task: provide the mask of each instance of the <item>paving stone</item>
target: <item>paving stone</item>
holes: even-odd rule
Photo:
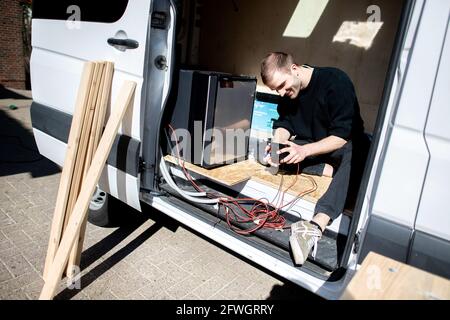
[[[17,247],[19,247],[23,244],[29,244],[32,240],[23,230],[19,230],[10,233],[6,235],[9,240]]]
[[[166,275],[162,275],[162,276],[156,279],[151,279],[147,285],[139,290],[140,294],[141,294],[147,299],[155,299],[162,291],[170,289],[172,286],[176,285],[177,282],[172,278]]]
[[[0,260],[2,260],[13,257],[20,254],[20,253],[11,243],[11,247],[8,248],[0,251]]]
[[[169,260],[179,266],[183,266],[186,262],[196,259],[201,253],[191,250],[187,250],[177,253],[169,258]]]
[[[1,252],[5,251],[14,247],[13,243],[8,239],[1,241],[0,244],[0,258],[2,257]]]
[[[31,271],[27,273],[17,277],[0,283],[0,292],[11,292],[22,288],[32,283],[38,279],[40,279],[40,277],[35,271]]]
[[[272,290],[273,290],[274,286],[278,284],[278,285],[283,283],[279,282],[279,281],[275,282],[259,281],[261,282],[256,282],[244,291],[245,294],[256,297],[258,299],[265,299],[269,298]]]
[[[110,291],[108,290],[103,292],[102,292],[94,296],[90,296],[88,297],[92,300],[119,300],[119,298]]]
[[[141,294],[138,292],[134,292],[131,294],[126,297],[125,296],[125,300],[145,300],[145,297]]]
[[[142,275],[138,273],[136,269],[133,268],[133,270],[128,270],[128,273],[122,273],[118,274],[124,279],[127,284],[128,289],[129,289],[136,292],[150,283],[150,281]]]
[[[163,262],[158,264],[157,267],[161,270],[167,274],[176,281],[181,281],[186,278],[189,274],[185,271],[170,261],[165,261]]]
[[[204,273],[205,271],[206,275],[217,276],[224,278],[230,279],[234,279],[238,274],[236,269],[234,268],[229,268],[225,266],[221,263],[217,261],[213,261],[209,263],[204,267]]]
[[[226,297],[222,295],[222,291],[221,291],[219,292],[218,292],[210,297],[208,300],[228,300],[225,298]]]
[[[23,213],[23,210],[14,209],[14,215],[11,215],[11,217],[17,225],[18,224],[22,224],[32,222],[30,218]]]
[[[0,262],[0,283],[11,279],[14,277],[12,273],[8,270],[4,264]]]
[[[198,296],[202,299],[208,299],[220,291],[227,285],[231,282],[231,280],[218,277],[213,277],[205,282],[193,291],[193,295],[194,294]]]
[[[167,273],[151,263],[150,261],[146,260],[144,260],[135,265],[136,270],[141,274],[147,279],[151,281],[158,281],[158,279],[161,279],[169,277]],[[172,279],[172,282],[175,283],[175,279]]]
[[[31,271],[32,271],[32,267],[21,254],[12,257],[4,258],[3,257],[2,261],[13,275],[15,277],[25,274]]]
[[[252,280],[247,277],[241,276],[239,276],[236,278],[229,284],[220,290],[219,294],[227,300],[232,299],[244,300],[249,296],[245,293],[248,288],[254,284]]]
[[[175,298],[168,293],[164,290],[162,291],[152,298],[154,300],[175,300]]]
[[[44,285],[44,281],[43,279],[39,279],[35,281],[28,285],[24,286],[23,290],[26,294],[29,299],[33,300],[37,300],[39,297],[41,292]]]
[[[135,283],[133,284],[127,283],[129,282],[125,280],[119,276],[113,281],[111,281],[111,286],[110,284],[109,290],[116,296],[120,299],[124,299],[129,295],[136,291],[137,291],[145,286],[136,285]]]
[[[99,299],[103,300],[103,298],[99,298],[107,294],[111,295],[109,288],[113,285],[111,283],[115,281],[115,277],[107,276],[95,277],[97,276],[87,274],[82,276],[81,281],[81,287],[84,292],[92,299]]]
[[[26,259],[29,263],[39,275],[42,275],[44,270],[45,262],[45,256],[43,255],[44,256],[33,258],[26,258]]]
[[[10,291],[0,292],[0,300],[29,300],[29,298],[26,294],[26,292],[22,289],[15,289],[17,290]]]
[[[191,293],[187,294],[187,295],[183,297],[183,300],[202,300],[201,298],[196,295],[192,293]]]
[[[198,287],[202,284],[202,280],[201,279],[194,276],[191,276],[175,284],[166,290],[168,294],[172,296],[176,299],[184,299],[187,295],[191,293]]]

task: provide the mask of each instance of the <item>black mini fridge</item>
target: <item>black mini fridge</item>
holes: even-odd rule
[[[240,76],[222,73],[191,70],[180,70],[177,96],[170,122],[171,154],[193,164],[209,169],[222,165],[245,160],[248,152],[249,139],[256,88],[256,77]]]

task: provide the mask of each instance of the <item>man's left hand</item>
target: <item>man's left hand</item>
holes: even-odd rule
[[[290,141],[287,141],[283,143],[289,146],[278,151],[278,154],[283,154],[281,153],[289,152],[289,155],[284,158],[284,159],[279,162],[283,163],[290,164],[295,164],[299,163],[304,160],[304,159],[310,155],[310,153],[307,145],[302,146],[294,143]]]

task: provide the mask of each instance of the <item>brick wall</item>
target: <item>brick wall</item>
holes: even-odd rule
[[[19,89],[25,89],[25,84],[26,80],[25,69],[24,54],[22,36],[23,21],[22,12],[22,8],[20,4],[20,0],[0,0],[0,83],[7,87]]]

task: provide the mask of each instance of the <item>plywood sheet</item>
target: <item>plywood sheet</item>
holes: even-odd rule
[[[450,300],[450,281],[446,279],[421,270],[378,254],[370,252],[364,260],[361,267],[348,285],[341,298],[345,300]]]
[[[251,179],[272,187],[278,189],[282,186],[282,190],[292,195],[296,195],[301,194],[308,190],[311,190],[316,184],[316,189],[312,192],[304,196],[304,199],[316,203],[325,192],[327,191],[332,179],[327,177],[322,177],[304,174],[296,175],[296,173],[289,173],[283,172],[273,175],[267,171],[265,167],[256,163],[260,168]]]
[[[303,198],[314,203],[325,193],[329,186],[332,179],[327,177],[321,177],[302,174],[297,177],[296,174],[279,173],[274,175],[267,171],[265,167],[253,160],[244,161],[212,169],[207,169],[185,162],[185,168],[188,170],[214,181],[231,187],[239,183],[251,180],[264,184],[275,189],[279,189],[282,183],[282,190],[292,195],[297,195],[311,189],[315,182],[317,189]],[[164,159],[169,162],[178,165],[177,159],[170,155],[166,155]]]

